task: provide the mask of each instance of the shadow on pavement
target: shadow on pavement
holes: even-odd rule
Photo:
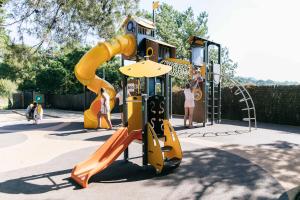
[[[284,193],[280,196],[278,200],[300,200],[300,186],[299,186],[297,187],[296,187]]]
[[[212,148],[206,148],[193,151],[188,151],[184,152],[184,157],[186,160],[182,164],[175,172],[166,177],[158,177],[146,183],[146,185],[159,184],[163,187],[166,186],[171,186],[175,188],[179,187],[182,184],[194,184],[198,184],[197,188],[189,195],[195,199],[200,199],[205,196],[213,197],[221,191],[234,192],[230,198],[224,196],[224,199],[277,199],[284,190],[280,184],[276,180],[260,167],[241,157],[227,152]],[[156,180],[161,180],[161,182]]]
[[[86,141],[105,141],[109,139],[112,135],[110,134],[108,135],[103,135],[96,137],[88,138],[84,140]]]
[[[83,128],[83,122],[68,122],[68,125],[65,126],[61,128],[56,130],[57,131],[73,131],[82,130]]]
[[[8,193],[13,194],[39,194],[48,192],[54,190],[59,190],[68,187],[74,186],[78,188],[76,184],[72,184],[74,183],[67,181],[62,182],[64,183],[57,184],[53,179],[53,177],[71,173],[71,169],[67,169],[69,170],[55,171],[57,172],[51,172],[43,174],[34,175],[26,177],[22,177],[17,179],[8,180],[4,182],[0,183],[0,192]],[[47,182],[52,184],[38,184],[32,183],[37,180],[42,180],[40,179],[45,179],[49,180]]]
[[[194,132],[186,132],[178,133],[178,136],[183,136],[192,138],[203,137],[211,137],[224,136],[239,135],[245,133],[249,133],[249,131],[247,130],[242,130],[226,131],[217,131],[205,132],[201,132],[201,129],[200,131]]]
[[[288,133],[293,133],[300,134],[300,126],[285,125],[279,124],[265,123],[257,122],[257,127],[263,129],[267,129],[276,131],[280,131]],[[248,126],[248,122],[241,121],[235,120],[228,120],[224,119],[221,124],[225,124],[239,126],[243,126],[247,127]]]
[[[79,134],[83,134],[87,132],[88,131],[82,130],[74,130],[72,131],[63,132],[53,133],[52,133],[48,135],[57,136],[68,136],[73,135],[76,134],[74,135]]]
[[[118,191],[119,194],[126,193],[126,184],[119,183],[135,183],[137,189],[142,189],[146,192],[145,196],[149,196],[158,188],[170,192],[162,199],[166,199],[170,196],[178,195],[178,198],[185,199],[200,199],[203,197],[209,197],[213,198],[219,195],[223,195],[225,199],[277,199],[285,191],[282,187],[276,180],[260,167],[241,157],[227,152],[212,148],[205,148],[201,149],[197,149],[184,152],[184,159],[180,167],[168,174],[156,175],[154,169],[150,167],[145,168],[130,162],[126,163],[123,161],[116,161],[104,171],[96,175],[90,180],[90,184],[99,189],[105,184],[114,184],[114,191]],[[62,178],[61,176],[71,173],[71,169],[63,170],[13,179],[5,181],[0,183],[0,192],[12,194],[39,194],[51,191],[64,190],[64,194],[68,193],[72,193],[72,190],[80,188],[68,178]],[[102,193],[111,192],[102,190]],[[50,164],[55,166],[55,163]]]
[[[62,124],[64,123],[62,122],[43,122],[39,124],[33,124],[30,122],[27,123],[10,125],[7,125],[3,126],[0,128],[6,131],[10,131],[10,130],[14,132],[25,131],[32,130],[36,130],[48,128]],[[0,132],[0,134],[2,133],[4,132]]]
[[[244,157],[251,158],[251,160],[263,167],[271,173],[274,177],[283,182],[287,183],[291,185],[299,185],[300,175],[300,145],[298,144],[288,142],[284,141],[277,141],[273,143],[261,144],[254,146],[227,145],[222,146],[222,149],[224,149],[242,156]]]
[[[101,173],[95,175],[90,179],[89,183],[97,182],[98,183],[114,183],[131,182],[150,179],[156,177],[155,169],[150,166],[146,167],[143,167],[139,165],[132,162],[126,162],[122,160],[119,160],[114,162],[114,163]]]

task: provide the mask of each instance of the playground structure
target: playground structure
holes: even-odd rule
[[[246,112],[247,117],[243,118],[243,121],[247,121],[249,126],[249,131],[251,131],[252,126],[257,127],[256,122],[256,112],[254,103],[251,96],[245,87],[237,81],[230,77],[222,74],[221,69],[221,45],[215,42],[196,36],[192,36],[188,39],[191,46],[191,55],[190,62],[193,68],[193,70],[198,69],[197,71],[202,78],[202,87],[195,87],[194,91],[195,93],[195,109],[193,119],[195,121],[201,123],[205,126],[209,121],[212,126],[215,123],[221,123],[221,87],[222,79],[226,79],[231,83],[231,87],[237,88],[233,95],[239,95],[242,97],[239,101],[239,103],[245,103],[245,107],[241,110]],[[213,54],[213,50],[216,50],[214,56]],[[193,75],[191,71],[191,76]]]
[[[86,160],[76,165],[72,172],[71,177],[84,188],[88,186],[88,181],[93,175],[102,171],[107,167],[124,152],[124,160],[129,161],[129,154],[128,145],[135,140],[140,140],[143,147],[142,152],[143,166],[152,165],[158,174],[170,167],[178,167],[182,159],[182,150],[176,133],[169,121],[172,110],[172,85],[171,76],[186,79],[196,74],[198,78],[202,77],[201,84],[196,80],[197,85],[194,89],[196,104],[193,120],[202,123],[204,127],[209,120],[213,126],[214,122],[221,123],[221,78],[227,78],[221,74],[221,45],[212,41],[195,36],[190,36],[189,41],[191,48],[191,55],[190,62],[183,60],[176,59],[176,47],[155,39],[154,23],[145,19],[129,16],[124,22],[122,26],[125,30],[126,35],[118,36],[110,42],[102,42],[87,52],[75,67],[75,74],[78,80],[89,89],[97,94],[100,88],[104,88],[108,91],[110,98],[110,107],[113,108],[116,92],[110,84],[95,75],[96,69],[102,64],[118,54],[122,54],[122,66],[119,70],[123,75],[123,114],[124,118],[123,127],[119,129],[93,154]],[[101,98],[99,94],[88,109],[84,113],[84,128],[97,128],[97,114],[101,106]],[[248,115],[249,126],[251,131],[251,120],[255,120],[256,125],[255,108],[251,97],[246,89],[232,80],[238,87],[236,94],[243,94],[243,99],[239,102],[246,102]],[[129,77],[139,84],[135,96],[127,97],[127,85]],[[217,58],[211,57],[211,46],[217,47]],[[137,62],[124,67],[124,60],[129,60]],[[107,128],[108,124],[104,119],[100,127]],[[255,114],[251,118],[251,109]]]
[[[126,35],[119,36],[110,43],[106,42],[100,43],[86,53],[75,67],[75,74],[80,82],[94,92],[97,93],[102,86],[107,89],[111,98],[110,105],[113,108],[115,92],[111,85],[95,75],[96,68],[118,54],[122,54],[124,59],[129,59],[137,62],[131,65],[119,68],[123,76],[123,92],[124,96],[123,101],[124,127],[119,129],[93,154],[86,160],[76,165],[72,171],[71,177],[84,188],[88,186],[88,181],[93,175],[102,171],[106,168],[123,152],[125,161],[129,159],[128,145],[135,140],[141,141],[143,148],[142,152],[143,166],[151,165],[155,168],[157,173],[161,173],[164,169],[178,167],[182,159],[182,150],[177,135],[169,121],[170,107],[169,103],[171,94],[170,79],[169,73],[173,67],[157,63],[161,60],[171,57],[175,57],[175,47],[163,42],[154,39],[154,27],[153,22],[139,18],[128,17],[124,24]],[[84,126],[87,128],[95,127],[96,122],[96,112],[100,110],[100,97],[97,97],[88,110],[84,114]],[[131,77],[143,82],[139,87],[140,94],[127,98],[127,79]],[[160,84],[160,95],[156,91],[156,84],[159,80]],[[108,124],[101,124],[105,128]]]
[[[215,42],[196,36],[191,36],[189,39],[191,56],[189,61],[181,60],[172,58],[164,59],[161,63],[172,66],[172,76],[180,79],[184,79],[191,83],[195,97],[195,105],[193,117],[193,121],[200,123],[204,126],[208,123],[212,124],[221,122],[221,88],[222,80],[225,79],[232,84],[229,86],[236,89],[233,95],[239,95],[242,97],[238,103],[245,103],[245,107],[241,108],[247,115],[242,120],[248,122],[249,127],[249,131],[251,131],[252,126],[257,127],[256,122],[256,112],[254,103],[251,96],[245,87],[237,81],[230,77],[223,74],[221,70],[221,45]]]
[[[195,100],[195,110],[193,120],[197,122],[203,123],[204,127],[209,120],[214,125],[215,121],[219,123],[221,120],[221,83],[220,78],[217,74],[221,74],[221,45],[217,43],[210,41],[206,39],[195,36],[192,36],[188,39],[191,46],[191,56],[190,61],[194,68],[199,69],[200,76],[203,78],[202,87],[196,89],[195,94],[199,93],[203,95],[196,95],[203,97]],[[217,54],[216,63],[212,62],[210,57],[211,53],[210,48],[212,46],[217,47]]]

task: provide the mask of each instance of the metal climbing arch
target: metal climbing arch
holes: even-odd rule
[[[211,75],[215,75],[219,76],[224,79],[224,78],[228,80],[233,84],[232,88],[236,87],[236,89],[234,93],[234,95],[239,96],[241,96],[241,99],[238,101],[241,103],[245,103],[245,107],[241,109],[244,113],[245,111],[247,115],[247,117],[243,118],[243,122],[244,121],[248,122],[249,128],[249,133],[254,126],[255,130],[257,127],[256,112],[255,105],[251,96],[247,89],[240,83],[229,76],[216,73],[210,73]]]

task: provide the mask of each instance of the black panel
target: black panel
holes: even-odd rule
[[[155,95],[149,98],[147,103],[148,107],[148,121],[151,125],[156,133],[158,137],[162,137],[164,134],[163,119],[164,121],[164,104],[165,104],[163,96]]]

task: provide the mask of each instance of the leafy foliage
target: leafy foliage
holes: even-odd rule
[[[238,66],[238,64],[231,59],[230,59],[229,55],[229,51],[227,47],[223,47],[225,48],[221,48],[221,73],[222,75],[226,75],[226,77],[222,79],[222,86],[226,86],[230,85],[230,80],[229,82],[228,77],[231,78],[233,78],[235,74],[235,71]],[[218,55],[218,53],[216,49],[212,48],[208,51],[210,51],[210,60],[214,62],[215,63],[217,63]]]
[[[60,93],[61,89],[62,84],[63,86],[65,75],[66,77],[67,72],[64,68],[61,62],[51,60],[37,72],[36,79],[36,89],[44,93]]]
[[[23,44],[16,44],[12,42],[3,34],[5,48],[0,66],[0,78],[6,78],[17,82],[19,90],[39,90],[43,92],[76,94],[83,92],[83,87],[77,80],[74,74],[74,68],[79,60],[89,48],[83,47],[83,43],[92,38],[111,38],[116,32],[117,28],[124,16],[133,12],[136,8],[138,0],[114,0],[110,1],[106,0],[100,1],[81,0],[77,1],[53,0],[6,0],[5,4],[5,8],[8,14],[8,20],[4,20],[0,16],[0,40],[1,38],[1,27],[6,27],[13,24],[18,28],[19,39],[22,41],[26,39],[28,35],[32,36],[38,39],[37,43],[30,47]],[[191,35],[195,35],[203,37],[208,37],[208,26],[207,28],[208,15],[205,11],[196,16],[191,7],[182,12],[176,10],[171,6],[163,3],[156,15],[157,38],[174,45],[177,47],[177,57],[187,60],[190,56],[188,39]],[[101,77],[105,76],[106,80],[116,86],[120,83],[121,77],[118,69],[121,65],[120,57],[115,57],[111,61],[104,64],[101,69],[97,70],[97,74]],[[229,57],[228,49],[224,48],[222,51],[222,61],[224,73],[233,75],[237,64],[232,61]],[[151,18],[151,13],[140,10],[137,14]],[[184,80],[175,79],[173,85],[180,85],[184,84]],[[34,48],[47,47],[43,49],[33,52]]]
[[[55,47],[57,43],[59,46],[64,45],[71,45],[78,43],[85,43],[89,36],[92,37],[103,38],[107,39],[114,35],[116,29],[123,17],[133,12],[137,6],[138,0],[102,0],[100,1],[90,0],[26,0],[9,0],[6,4],[6,8],[8,13],[9,19],[5,27],[13,24],[17,26],[19,37],[21,41],[29,35],[40,40],[33,46],[40,47],[43,45],[47,47]]]
[[[9,69],[11,73],[10,76],[14,76],[12,77],[7,77],[12,80],[17,81],[27,79],[29,79],[35,75],[36,70],[35,66],[40,56],[39,54],[31,55],[29,51],[29,47],[23,44],[17,44],[11,43],[6,46],[6,51],[3,56],[3,63],[4,63],[9,66]]]
[[[6,63],[0,63],[0,79],[7,79],[15,81],[14,80],[16,79],[15,74],[17,73],[15,68],[10,65]]]
[[[208,30],[207,23],[208,19],[208,15],[206,12],[202,12],[197,16],[195,16],[191,7],[189,7],[186,11],[180,12],[176,10],[171,6],[167,4],[163,3],[158,12],[156,16],[156,22],[157,34],[160,39],[177,47],[176,53],[178,57],[182,59],[186,59],[190,57],[189,49],[188,38],[193,35],[202,36],[207,36]]]
[[[156,20],[157,34],[158,38],[177,47],[176,50],[177,57],[182,59],[186,59],[190,58],[190,46],[188,42],[189,37],[194,35],[206,38],[208,38],[208,28],[207,24],[208,20],[208,13],[202,12],[197,16],[195,16],[191,7],[186,10],[182,12],[176,10],[171,6],[167,4],[163,3],[158,12],[156,16]],[[238,64],[234,62],[229,56],[229,51],[226,47],[221,49],[222,73],[230,77],[233,77]],[[184,86],[187,80],[181,80],[177,78],[173,79],[173,86]],[[216,62],[218,57],[216,49],[210,49],[210,57],[212,61]],[[151,18],[151,14],[144,11],[144,12],[137,13],[147,18]],[[225,84],[226,86],[226,80],[224,80]]]
[[[16,88],[16,84],[13,82],[9,80],[5,79],[0,79],[0,97],[10,97],[10,96],[14,91],[15,93]]]
[[[62,89],[59,93],[68,94],[75,94],[82,93],[83,91],[83,87],[81,83],[76,79],[74,72],[74,68],[79,61],[81,57],[85,54],[88,49],[88,48],[84,47],[86,48],[77,48],[72,50],[68,49],[67,49],[63,52],[57,54],[54,59],[60,62],[65,70],[66,70],[66,72],[62,86],[61,85]]]
[[[8,44],[9,38],[6,31],[3,26],[2,28],[0,25],[0,60],[1,58],[2,60],[3,54],[6,50],[6,45]],[[2,7],[2,5],[7,1],[5,0],[0,0],[0,23],[1,25],[4,21],[5,20],[4,15],[4,11]]]
[[[120,84],[122,77],[120,71],[119,73],[119,69],[121,66],[121,58],[119,57],[114,57],[113,59],[108,62],[103,64],[97,71],[97,73],[99,77],[103,77],[105,76],[105,80],[107,81],[115,87],[113,88],[118,88]],[[105,75],[104,74],[105,72]]]

